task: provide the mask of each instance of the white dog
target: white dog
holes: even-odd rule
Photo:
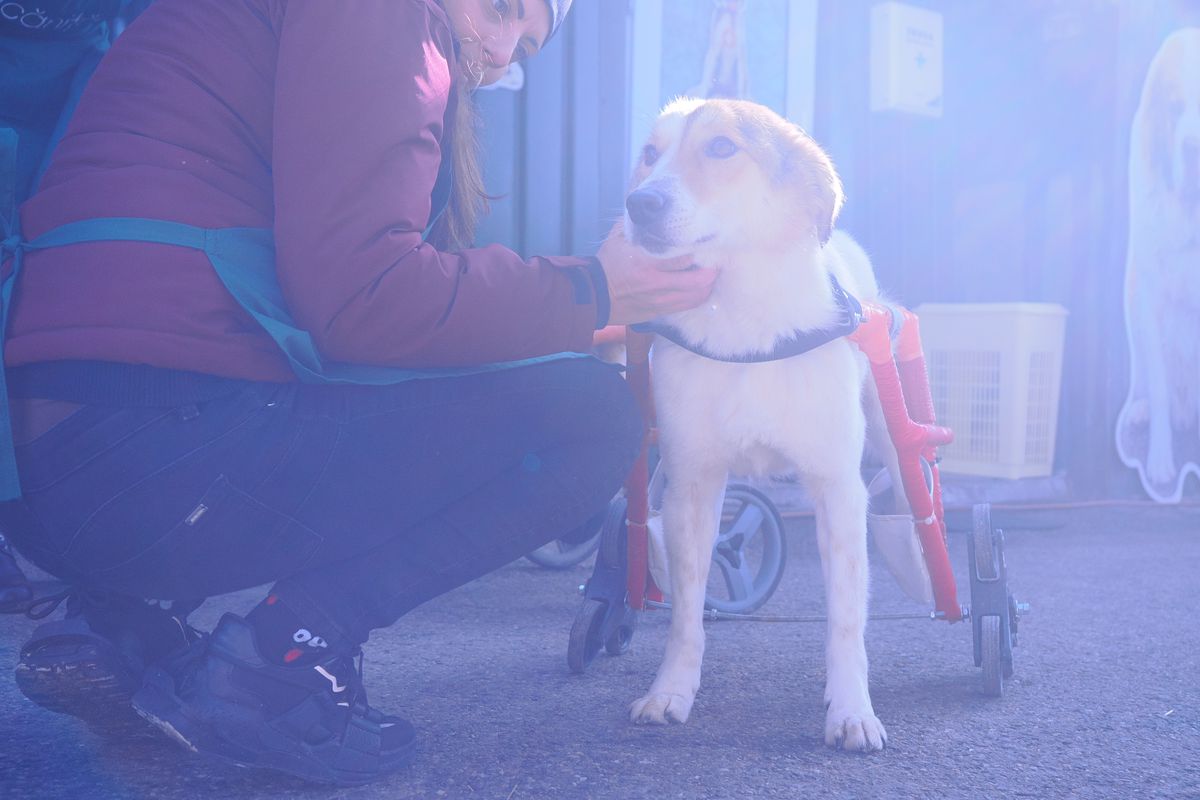
[[[1129,232],[1126,277],[1126,314],[1131,356],[1131,388],[1117,425],[1117,446],[1124,463],[1138,469],[1148,494],[1161,501],[1179,501],[1188,471],[1200,474],[1200,279],[1200,28],[1186,28],[1171,33],[1158,51],[1149,68],[1131,129],[1129,179]]]
[[[645,723],[686,722],[699,686],[705,634],[702,625],[705,587],[728,474],[800,473],[814,502],[828,610],[825,740],[833,746],[866,751],[882,749],[887,736],[870,703],[864,633],[867,611],[866,491],[859,473],[866,426],[862,399],[866,360],[842,337],[801,355],[765,363],[727,363],[696,354],[659,336],[654,344],[653,377],[666,486],[663,513],[673,611],[664,660],[648,693],[631,705],[632,720]],[[796,332],[827,327],[840,315],[829,275],[860,300],[876,298],[877,289],[867,256],[849,237],[832,230],[842,199],[841,183],[828,156],[805,133],[763,106],[741,101],[684,99],[671,104],[660,116],[635,175],[624,224],[627,239],[651,253],[664,256],[692,253],[699,267],[721,270],[708,305],[663,319],[690,344],[720,356],[767,352]],[[884,433],[880,444],[895,475],[895,453]],[[876,402],[871,403],[873,428],[883,432]]]

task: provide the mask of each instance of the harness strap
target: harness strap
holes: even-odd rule
[[[274,241],[271,229],[242,227],[238,228],[207,229],[171,221],[137,218],[95,218],[69,223],[46,232],[31,241],[24,241],[18,231],[0,241],[0,265],[11,256],[11,269],[0,287],[0,503],[20,496],[3,358],[2,335],[7,330],[12,294],[27,252],[76,244],[107,241],[135,241],[185,247],[204,252],[230,296],[275,340],[298,379],[304,383],[354,385],[392,385],[412,380],[460,376],[518,368],[560,359],[592,357],[585,353],[557,353],[514,361],[443,369],[413,369],[325,360],[310,333],[292,318],[276,275]]]
[[[0,267],[11,258],[10,270],[0,286],[0,503],[17,499],[22,495],[15,457],[15,446],[8,397],[7,377],[3,362],[4,336],[7,330],[13,290],[22,265],[24,251],[28,246],[21,238],[18,225],[14,224],[15,230],[0,242]]]
[[[839,311],[839,319],[830,326],[824,328],[794,331],[788,336],[777,341],[770,351],[752,351],[731,355],[720,355],[692,342],[676,327],[664,322],[653,321],[632,326],[636,331],[656,334],[693,353],[708,359],[728,363],[764,363],[782,360],[804,354],[836,339],[851,335],[864,320],[861,302],[844,290],[834,276],[830,275],[834,298]]]

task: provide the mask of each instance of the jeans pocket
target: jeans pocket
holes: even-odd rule
[[[122,446],[126,441],[170,416],[172,410],[160,408],[86,406],[71,415],[34,441],[16,447],[16,456],[23,490],[26,494],[42,492],[55,486],[89,464]]]
[[[295,519],[268,506],[232,484],[223,474],[216,478],[185,517],[149,545],[117,563],[103,563],[102,548],[82,546],[91,552],[86,563],[74,565],[97,587],[148,597],[167,599],[204,597],[242,589],[280,579],[304,568],[321,545],[324,538]]]

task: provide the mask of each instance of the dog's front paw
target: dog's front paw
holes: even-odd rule
[[[1169,429],[1162,431],[1152,424],[1146,467],[1146,474],[1152,484],[1156,486],[1169,485],[1174,483],[1178,474],[1174,459],[1172,442]]]
[[[825,740],[827,745],[849,751],[872,752],[881,750],[886,746],[887,735],[883,725],[868,706],[865,710],[855,710],[839,709],[831,706],[827,712],[825,731]]]
[[[694,700],[694,694],[684,695],[665,692],[656,692],[652,692],[637,700],[631,705],[630,716],[632,722],[639,724],[654,724],[685,723],[689,716]]]

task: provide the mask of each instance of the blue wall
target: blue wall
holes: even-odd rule
[[[1122,299],[1128,123],[1150,51],[1141,45],[1164,32],[1143,30],[1147,6],[1200,18],[1200,4],[1191,0],[1122,0],[1116,3],[1021,0],[999,4],[982,0],[906,0],[944,15],[945,113],[939,120],[869,111],[869,13],[876,0],[824,0],[819,9],[814,135],[832,155],[846,184],[848,200],[840,223],[871,252],[884,289],[903,303],[1025,300],[1061,303],[1070,310],[1057,460],[1083,496],[1138,493],[1129,472],[1118,463],[1111,432],[1128,381]],[[626,174],[630,72],[629,0],[579,2],[563,35],[530,65],[526,91],[486,95],[489,186],[507,197],[496,203],[480,240],[502,242],[523,253],[591,253],[620,211]],[[707,17],[711,7],[707,0],[696,0],[697,13]]]
[[[1111,205],[1118,174],[1113,148],[1119,125],[1116,99],[1119,14],[1116,5],[1023,1],[998,5],[980,0],[906,0],[944,15],[944,115],[937,119],[869,111],[869,0],[822,2],[815,132],[842,171],[849,195],[842,223],[872,254],[882,287],[910,307],[925,302],[1056,302],[1069,309],[1057,458],[1080,495],[1101,495],[1131,490],[1113,449],[1111,433],[1121,392],[1117,377],[1124,368],[1121,294],[1123,266],[1113,246],[1113,226],[1119,219]]]
[[[527,83],[523,92],[491,91],[478,93],[485,129],[485,174],[489,191],[502,198],[493,202],[491,214],[484,220],[477,240],[504,244],[523,254],[593,254],[621,212],[628,165],[624,147],[627,140],[627,0],[577,3],[564,29],[526,68]]]

